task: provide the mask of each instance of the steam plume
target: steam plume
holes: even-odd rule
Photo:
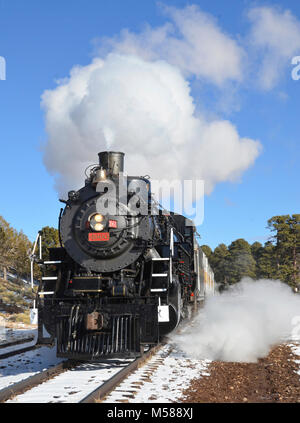
[[[141,175],[148,174],[155,179],[204,179],[207,193],[211,192],[217,182],[237,180],[248,167],[253,164],[260,151],[260,143],[251,139],[240,137],[234,125],[226,120],[207,120],[204,115],[197,114],[189,84],[178,68],[163,61],[147,61],[136,56],[123,55],[111,53],[104,59],[97,58],[89,65],[81,67],[77,66],[71,70],[70,77],[65,79],[53,90],[45,91],[42,97],[42,106],[45,112],[47,139],[44,151],[44,162],[49,172],[55,175],[57,192],[63,196],[67,190],[82,187],[83,172],[86,166],[94,161],[98,152],[105,149],[120,150],[126,152],[126,169],[128,173]]]
[[[180,335],[175,336],[173,340],[183,350],[195,357],[216,360],[244,362],[255,362],[259,358],[266,356],[272,346],[290,338],[292,334],[297,332],[295,316],[300,316],[300,297],[294,294],[288,286],[279,281],[265,280],[254,281],[249,278],[244,278],[241,282],[224,293],[208,298],[203,310],[198,315],[193,326]]]

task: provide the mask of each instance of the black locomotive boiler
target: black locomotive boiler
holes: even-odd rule
[[[162,336],[174,330],[182,319],[188,316],[191,308],[204,298],[206,292],[214,290],[214,279],[206,258],[197,243],[195,226],[183,216],[163,210],[152,198],[150,180],[146,177],[124,176],[124,152],[99,152],[99,164],[91,167],[83,188],[69,192],[59,219],[59,228],[61,247],[49,249],[49,259],[40,262],[43,272],[37,296],[39,335],[38,343],[46,342],[44,327],[57,346],[57,356],[82,360],[101,359],[108,357],[138,356],[142,353],[144,346],[158,343]]]

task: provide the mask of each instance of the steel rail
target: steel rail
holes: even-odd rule
[[[40,348],[42,346],[40,345],[35,344],[35,345],[30,346],[23,348],[17,349],[6,353],[0,354],[0,360],[3,359],[5,359],[19,354],[23,353]]]
[[[21,344],[30,342],[34,340],[34,336],[30,336],[30,337],[20,339],[3,343],[0,343],[0,349],[6,348],[12,346]]]
[[[145,353],[140,357],[139,357],[127,366],[125,367],[89,394],[86,397],[79,401],[81,403],[94,403],[101,400],[108,394],[118,385],[131,373],[134,371],[142,364],[154,355],[164,344],[161,343],[151,348]]]
[[[27,378],[0,390],[0,403],[2,403],[35,387],[47,380],[62,373],[64,371],[76,367],[79,363],[74,360],[66,360],[53,367],[47,369]],[[122,382],[128,375],[134,371],[157,352],[166,342],[163,342],[151,348],[140,357],[136,358],[135,360],[124,367],[117,373],[91,392],[78,402],[80,403],[93,403],[101,400]],[[33,349],[35,346],[29,348]]]
[[[40,372],[21,381],[7,387],[1,390],[0,391],[0,404],[6,401],[12,397],[20,394],[40,384],[50,378],[60,373],[65,370],[69,369],[76,366],[76,362],[67,360],[55,366]]]

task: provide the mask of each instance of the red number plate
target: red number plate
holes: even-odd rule
[[[109,228],[117,228],[117,221],[115,220],[109,220]]]
[[[104,232],[98,233],[93,232],[88,234],[88,240],[91,242],[97,242],[108,241],[109,239],[109,234],[108,232]]]

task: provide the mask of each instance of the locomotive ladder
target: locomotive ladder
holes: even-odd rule
[[[42,233],[43,232],[39,231],[34,244],[32,251],[30,255],[31,269],[31,287],[33,291],[34,283],[34,278],[33,267],[35,260],[40,266],[41,264],[45,266],[50,265],[57,265],[62,264],[62,260],[50,261],[43,261],[42,256]],[[50,291],[45,291],[44,288],[45,282],[47,282],[47,286],[49,281],[57,281],[58,277],[56,276],[42,276],[41,281],[42,279],[43,285],[42,283],[43,291],[38,292],[38,296],[42,297],[45,295],[52,295],[55,293],[55,289],[54,289]],[[36,257],[35,252],[39,243],[39,251],[38,260]],[[35,301],[34,303],[34,308],[35,306]],[[44,275],[44,270],[43,273]]]
[[[170,262],[169,267],[171,266],[171,257],[163,258],[165,257],[159,257],[155,258],[152,258],[151,269],[151,287],[150,291],[153,292],[167,292],[168,287],[164,285],[168,285],[168,281],[169,273],[171,272],[157,273],[158,270],[155,270],[159,267],[156,265],[161,262],[168,261]],[[155,285],[156,286],[152,288],[153,278],[167,278],[167,284],[164,283],[160,285],[162,286],[157,286],[157,282]],[[162,279],[163,283],[166,279]]]
[[[46,271],[44,270],[48,266],[55,266],[57,271],[57,267],[62,264],[62,260],[53,260],[43,261],[42,254],[42,234],[40,230],[37,236],[30,256],[31,266],[31,285],[32,291],[34,286],[34,275],[33,273],[34,267],[33,267],[35,260],[38,264],[43,266],[43,268],[40,286],[37,294],[40,299],[44,299],[45,296],[51,296],[55,294],[57,281],[58,281],[58,276],[45,276]],[[42,314],[42,310],[37,309],[36,300],[34,300],[33,306],[31,310],[34,322],[37,316],[38,329],[38,333],[37,344],[39,345],[48,344],[52,345],[54,340],[52,336],[48,334],[50,336],[45,336],[44,331],[43,319]],[[39,251],[38,258],[36,257],[35,252],[39,243]]]
[[[43,268],[41,280],[41,286],[40,284],[41,289],[38,293],[38,296],[42,299],[46,298],[50,296],[50,298],[55,294],[57,286],[58,276],[46,276],[48,272],[47,267],[55,266],[56,272],[52,269],[50,270],[50,274],[57,273],[57,270],[63,262],[60,260],[49,260],[43,261],[40,254],[40,263]],[[37,343],[40,345],[53,345],[55,339],[51,335],[47,336],[44,332],[43,318],[41,314],[43,313],[42,310],[38,314],[38,338]]]
[[[58,277],[56,276],[42,276],[43,285],[44,287],[45,282],[47,282],[47,286],[49,282],[53,282],[53,286],[55,282],[55,286],[58,279]],[[56,266],[62,264],[62,261],[60,260],[57,260],[53,261],[43,261],[43,265],[46,266],[51,266],[55,265]],[[39,296],[49,295],[53,295],[55,292],[55,288],[54,286],[53,290],[45,291],[45,290],[38,292]]]
[[[151,268],[151,272],[150,291],[154,293],[163,292],[168,293],[169,283],[172,283],[172,257],[174,253],[174,247],[173,228],[171,228],[170,235],[170,242],[169,257],[156,257],[152,258]],[[159,264],[162,262],[169,262],[168,271],[163,273],[159,272]],[[153,278],[155,278],[155,285],[153,288]],[[157,279],[161,281],[161,283],[157,282]]]

